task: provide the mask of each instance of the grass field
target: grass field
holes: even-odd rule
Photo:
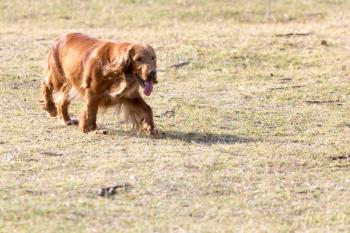
[[[122,1],[95,0],[43,1],[0,0],[0,232],[241,232],[350,232],[350,0],[293,0],[273,1],[270,17],[265,17],[265,0],[205,1],[126,0]],[[66,127],[56,119],[48,118],[40,106],[39,84],[45,73],[45,59],[52,40],[60,34],[77,31],[100,38],[148,42],[155,47],[158,57],[158,78],[160,82],[151,96],[146,98],[154,110],[155,120],[163,135],[158,140],[131,133],[131,126],[118,117],[113,110],[98,114],[98,125],[109,130],[109,135],[83,134],[75,126]],[[110,197],[99,197],[98,190],[105,187],[126,184],[130,187],[117,189],[117,193]],[[82,104],[79,100],[71,106],[72,116],[79,116]],[[170,66],[183,61],[191,61],[188,65],[175,69]]]

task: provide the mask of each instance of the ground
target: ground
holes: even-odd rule
[[[350,232],[350,2],[346,0],[296,0],[272,1],[270,14],[266,15],[266,1],[254,0],[218,1],[156,0],[144,1],[72,0],[36,1],[2,0],[0,6],[0,232]],[[125,123],[113,110],[99,113],[98,125],[109,130],[109,135],[82,134],[76,126],[65,126],[56,119],[47,117],[40,105],[39,81],[45,76],[45,59],[52,40],[60,34],[77,31],[100,38],[148,42],[156,49],[158,57],[158,84],[151,96],[146,98],[154,110],[155,120],[162,134],[159,140],[132,133],[130,124]],[[130,185],[117,189],[115,194],[109,197],[98,196],[99,189],[114,185]],[[72,116],[79,116],[83,103],[77,100],[71,107]],[[170,66],[184,61],[191,62],[177,69]]]

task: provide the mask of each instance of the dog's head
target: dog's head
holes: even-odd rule
[[[144,89],[144,94],[148,96],[150,95],[153,89],[153,84],[156,84],[158,82],[157,79],[156,62],[157,58],[154,49],[150,45],[142,43],[138,43],[136,44],[132,44],[127,47],[123,56],[122,61],[124,68],[124,73],[131,73],[136,76],[140,84]]]

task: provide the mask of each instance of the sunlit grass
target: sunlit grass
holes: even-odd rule
[[[273,1],[271,19],[265,19],[265,1],[250,1],[66,1],[0,1],[0,8],[0,217],[0,232],[328,232],[346,232],[350,230],[349,162],[350,158],[350,93],[349,40],[350,6],[348,1],[299,0]],[[161,139],[154,139],[132,133],[130,127],[111,110],[98,114],[98,125],[109,130],[109,135],[83,134],[77,128],[64,126],[56,119],[48,118],[40,106],[39,85],[45,74],[45,58],[52,41],[56,36],[73,31],[80,31],[99,38],[148,42],[157,49],[159,82],[151,97],[146,98],[154,110],[155,120],[162,133]],[[98,188],[125,183],[131,184],[131,190],[120,190],[112,198],[103,198],[97,195]],[[71,104],[70,113],[78,118],[83,104],[78,101]],[[308,32],[306,36],[275,36],[293,32]],[[188,65],[175,69],[170,66],[183,61],[190,61]],[[326,40],[328,45],[322,45],[321,40]]]

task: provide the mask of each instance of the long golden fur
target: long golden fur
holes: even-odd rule
[[[55,40],[48,55],[48,76],[41,81],[41,93],[44,98],[43,105],[44,109],[52,116],[56,116],[64,121],[66,125],[78,124],[78,121],[71,119],[68,113],[68,107],[74,96],[78,96],[84,100],[84,108],[80,118],[79,127],[84,132],[93,131],[97,129],[96,118],[99,107],[109,107],[114,106],[119,110],[123,109],[128,119],[132,121],[134,127],[149,134],[154,135],[158,133],[153,120],[153,115],[151,107],[146,103],[139,92],[139,86],[143,86],[145,95],[150,95],[152,91],[154,83],[157,83],[156,66],[156,55],[154,50],[150,45],[141,43],[120,42],[100,40],[89,37],[80,33],[70,33]],[[54,100],[53,95],[54,91],[59,97]]]

